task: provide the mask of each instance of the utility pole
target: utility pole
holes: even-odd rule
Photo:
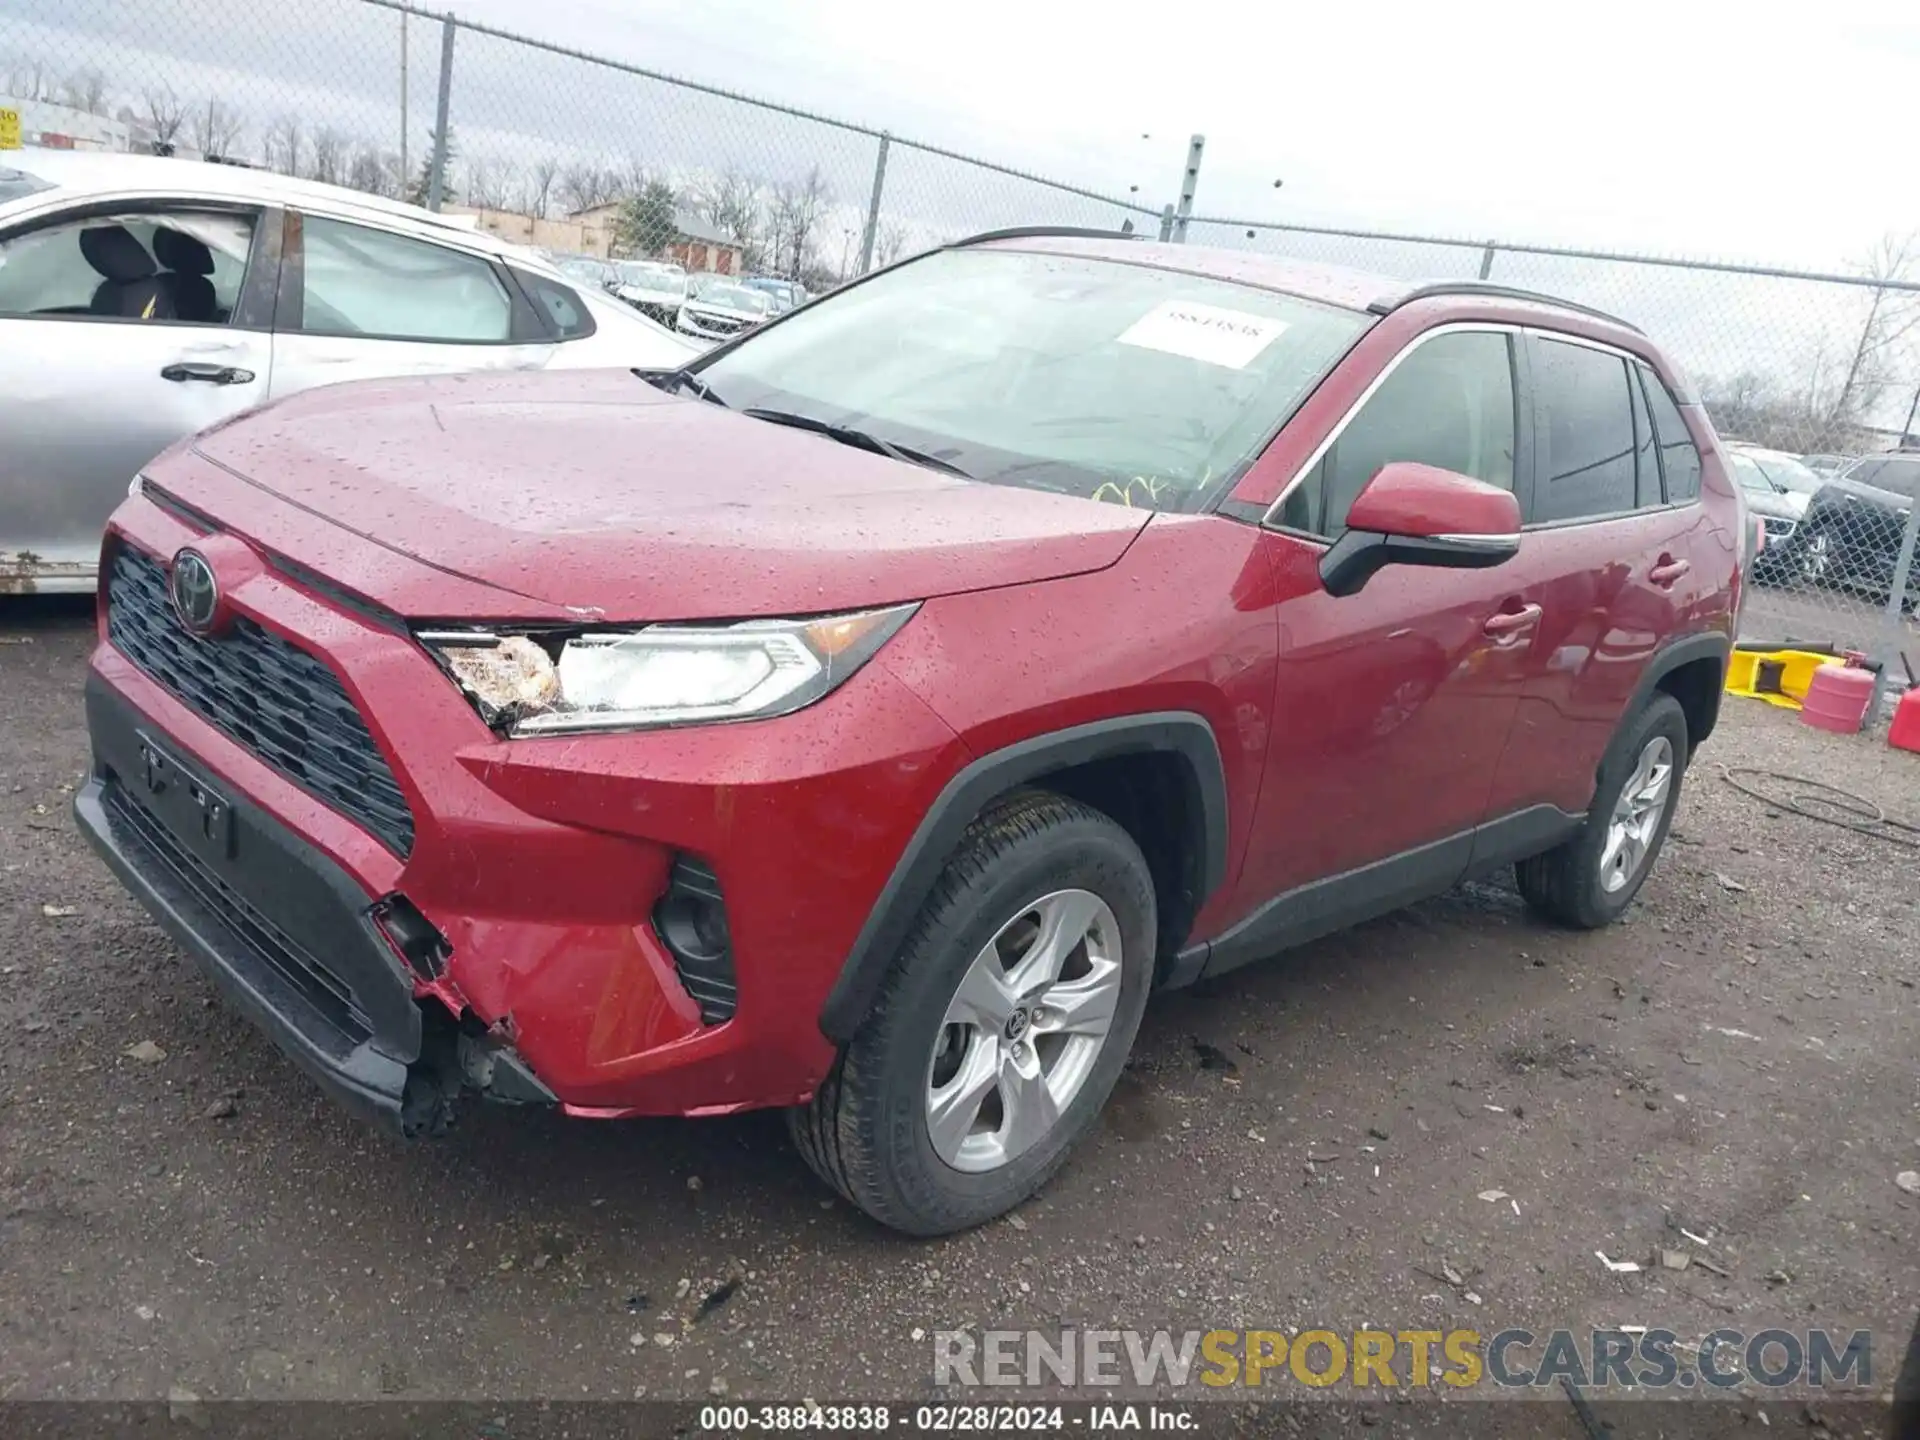
[[[400,100],[399,177],[403,195],[410,182],[408,131],[408,13],[404,8],[400,13]]]

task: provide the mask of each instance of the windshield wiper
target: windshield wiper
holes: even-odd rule
[[[937,456],[889,441],[855,428],[838,425],[798,413],[758,407],[747,407],[739,413],[767,422],[817,433],[847,445],[907,463],[923,466],[958,478],[972,480],[972,476],[953,463]]]
[[[700,399],[724,408],[730,408],[711,386],[690,369],[681,368],[669,371],[653,373],[636,370],[635,372],[651,384],[671,394],[687,389]]]

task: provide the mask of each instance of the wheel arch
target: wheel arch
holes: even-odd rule
[[[1687,719],[1689,756],[1710,736],[1717,722],[1732,645],[1730,637],[1720,632],[1684,636],[1661,649],[1649,663],[1624,714],[1636,715],[1656,693],[1668,693],[1680,704]]]
[[[1162,924],[1161,952],[1171,954],[1203,902],[1225,880],[1228,845],[1227,790],[1223,760],[1212,726],[1196,712],[1169,711],[1116,717],[1035,736],[994,751],[969,763],[944,786],[909,840],[853,944],[819,1014],[819,1029],[838,1044],[850,1039],[870,1013],[892,961],[952,850],[973,820],[997,799],[1024,786],[1051,788],[1111,814],[1139,842],[1153,872],[1157,895],[1178,897]],[[1176,816],[1177,834],[1159,834],[1151,823]],[[1165,935],[1175,925],[1183,932],[1170,946]]]

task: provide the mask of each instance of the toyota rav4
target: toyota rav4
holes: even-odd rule
[[[469,1092],[601,1118],[787,1108],[799,1152],[838,1192],[887,1225],[926,1235],[977,1224],[1028,1197],[1097,1121],[1153,992],[1217,974],[1505,866],[1536,911],[1572,927],[1602,926],[1628,907],[1660,851],[1689,758],[1713,730],[1752,534],[1714,435],[1688,384],[1638,329],[1582,307],[1477,283],[1417,287],[1261,257],[1070,231],[1010,231],[955,244],[875,274],[668,373],[492,376],[339,386],[277,402],[174,448],[147,467],[111,525],[87,700],[94,760],[77,819],[117,874],[246,1014],[329,1093],[398,1133],[440,1131]]]

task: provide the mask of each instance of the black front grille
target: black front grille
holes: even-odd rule
[[[106,791],[105,806],[111,818],[182,891],[219,922],[249,951],[289,984],[345,1038],[348,1049],[371,1037],[372,1024],[356,1002],[350,985],[237,892],[183,845],[114,778]]]
[[[108,631],[111,642],[140,668],[211,723],[282,774],[367,830],[404,859],[410,852],[414,836],[413,817],[392,772],[341,681],[323,661],[241,616],[219,637],[196,637],[179,624],[168,597],[165,570],[158,561],[123,543],[113,554],[108,583]]]

